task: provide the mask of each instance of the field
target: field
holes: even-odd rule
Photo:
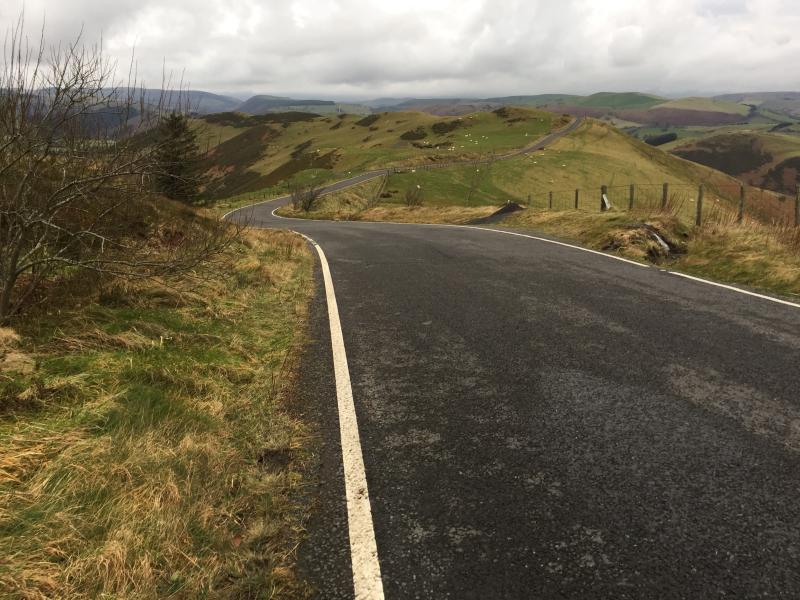
[[[564,120],[547,112],[522,109],[504,109],[494,112],[473,114],[460,118],[441,118],[426,114],[398,112],[377,114],[365,117],[354,115],[323,117],[306,113],[275,114],[252,117],[231,113],[212,115],[195,123],[204,148],[209,148],[207,171],[212,180],[207,192],[211,198],[224,198],[243,193],[274,188],[295,177],[318,178],[341,176],[378,167],[412,165],[429,162],[447,162],[509,151],[526,145],[563,124]]]
[[[712,98],[698,97],[689,97],[670,101],[653,106],[653,108],[662,109],[690,110],[694,111],[715,112],[725,113],[746,116],[750,112],[749,107],[742,104]]]
[[[385,202],[402,203],[408,188],[421,186],[426,205],[501,205],[511,201],[543,207],[549,202],[549,194],[553,191],[553,205],[562,208],[574,206],[575,189],[579,189],[582,206],[597,209],[602,185],[609,186],[609,194],[613,203],[627,205],[630,183],[638,184],[638,201],[653,204],[660,201],[663,183],[670,183],[674,203],[681,202],[688,217],[693,211],[692,201],[701,183],[720,192],[724,190],[739,193],[736,181],[723,174],[678,158],[638,141],[599,121],[589,120],[576,131],[541,151],[505,161],[497,161],[492,164],[439,170],[408,172],[391,176],[387,185]]]
[[[577,130],[540,151],[507,160],[498,160],[486,164],[435,169],[410,168],[390,176],[381,191],[380,203],[384,205],[403,205],[409,190],[419,189],[425,207],[467,207],[500,206],[512,202],[535,207],[574,208],[576,190],[579,190],[579,207],[599,211],[601,186],[607,186],[607,195],[614,206],[627,208],[630,201],[630,185],[635,184],[635,206],[652,209],[661,207],[664,183],[669,184],[668,200],[688,222],[694,220],[699,186],[705,185],[704,214],[719,211],[735,211],[738,204],[741,183],[724,173],[677,157],[632,138],[602,122],[589,119]],[[775,195],[748,188],[746,208],[749,215],[764,220],[791,218],[791,205]],[[332,209],[335,214],[359,212],[367,198],[375,196],[368,188],[371,183],[351,189],[349,195],[361,193],[361,203],[354,201],[344,208],[338,206]]]
[[[68,281],[50,290],[50,296],[12,329],[0,329],[0,539],[0,596],[23,598],[302,598],[308,593],[294,566],[294,551],[303,530],[305,471],[311,433],[290,408],[293,358],[302,338],[307,302],[312,291],[310,254],[300,236],[279,232],[250,232],[229,251],[215,269],[199,272],[178,287],[153,282],[115,283],[90,276]]]

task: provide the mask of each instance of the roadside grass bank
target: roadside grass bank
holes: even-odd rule
[[[320,197],[310,211],[304,211],[289,204],[278,209],[275,213],[284,217],[344,221],[391,221],[411,223],[439,223],[462,224],[487,216],[496,211],[499,207],[490,205],[469,207],[456,205],[444,206],[410,206],[382,201],[381,195],[386,193],[385,178],[369,181]]]
[[[684,221],[669,213],[632,213],[611,211],[603,213],[591,213],[573,210],[559,211],[525,210],[510,215],[503,220],[502,226],[537,231],[581,244],[593,249],[609,252],[635,260],[656,264],[665,268],[725,283],[736,284],[777,294],[796,300],[800,298],[800,246],[793,241],[791,231],[778,232],[756,222],[708,224],[699,228],[686,225]],[[668,247],[658,241],[657,235]]]
[[[224,254],[218,268],[176,288],[149,281],[115,283],[83,275],[50,292],[50,298],[0,335],[0,590],[5,598],[304,598],[310,593],[296,571],[294,553],[304,530],[306,474],[311,432],[291,411],[291,379],[312,290],[312,257],[301,237],[285,232],[246,231]]]

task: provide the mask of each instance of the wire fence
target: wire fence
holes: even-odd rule
[[[654,184],[634,184],[563,190],[541,190],[529,194],[518,202],[533,208],[549,210],[630,211],[649,213],[670,213],[688,220],[699,226],[705,223],[738,222],[749,220],[777,227],[800,227],[800,185],[793,196],[743,185],[729,184],[707,184],[698,186],[672,183]]]

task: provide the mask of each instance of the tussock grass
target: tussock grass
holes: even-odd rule
[[[390,221],[412,223],[438,223],[461,224],[490,215],[497,210],[499,206],[476,206],[472,207],[455,205],[447,206],[407,206],[394,203],[387,203],[385,199],[379,198],[381,191],[386,189],[382,180],[372,180],[320,198],[314,210],[307,212],[293,209],[290,205],[279,208],[278,215],[300,218],[360,221]]]
[[[41,310],[16,327],[22,350],[37,359],[35,372],[0,372],[0,588],[6,598],[298,598],[308,591],[295,570],[292,557],[303,528],[303,509],[298,503],[304,484],[302,468],[307,458],[308,430],[287,408],[293,349],[298,345],[311,288],[311,257],[300,237],[280,232],[249,232],[224,256],[226,270],[192,282],[183,290],[148,282],[101,286],[69,306]]]

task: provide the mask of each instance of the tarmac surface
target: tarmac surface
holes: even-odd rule
[[[387,599],[680,598],[800,598],[800,309],[569,247],[481,228],[281,219],[271,213],[286,198],[236,211],[228,217],[258,226],[291,229],[312,237],[327,254],[338,301],[367,478],[384,591]],[[301,393],[321,430],[319,506],[300,556],[323,599],[354,598],[336,402],[325,294],[318,272],[317,293],[311,308],[311,343],[303,360]]]

